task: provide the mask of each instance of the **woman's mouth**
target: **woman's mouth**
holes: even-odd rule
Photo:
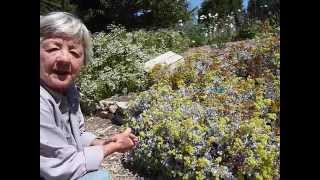
[[[70,73],[68,71],[58,70],[53,70],[53,74],[54,73],[61,76],[67,75]]]
[[[56,75],[56,79],[57,77],[60,81],[64,81],[69,78],[70,72],[69,71],[55,70],[52,72]]]

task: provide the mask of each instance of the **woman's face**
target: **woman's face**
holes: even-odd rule
[[[82,44],[78,39],[63,37],[51,37],[53,38],[48,38],[44,40],[40,43],[40,79],[44,81],[48,87],[56,91],[63,93],[76,78],[77,77],[84,62],[84,50]]]

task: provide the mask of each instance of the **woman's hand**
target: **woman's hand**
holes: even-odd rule
[[[125,152],[133,148],[136,143],[137,143],[138,139],[136,136],[131,133],[131,129],[129,128],[127,128],[124,132],[114,135],[111,137],[112,141],[116,143],[118,147],[117,152]]]
[[[91,146],[103,145],[106,144],[106,140],[104,139],[96,139],[92,141],[90,145]]]
[[[131,130],[132,129],[128,128],[123,132],[118,134],[113,135],[110,139],[111,142],[108,143],[104,145],[104,149],[105,155],[108,155],[113,153],[114,152],[119,152],[123,153],[128,151],[132,149],[138,142],[138,138],[133,134],[132,135]]]
[[[96,139],[91,142],[90,146],[103,145],[107,144],[111,142],[114,142],[116,140],[112,138],[106,138],[108,139],[103,138],[105,139]]]

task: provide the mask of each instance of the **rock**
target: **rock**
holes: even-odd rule
[[[113,105],[110,105],[108,109],[110,111],[108,112],[115,113],[117,111],[118,107],[119,106],[115,104],[111,104]]]
[[[99,101],[98,105],[96,106],[96,110],[99,110],[104,111],[108,110],[110,105],[114,104],[114,102],[107,99]]]
[[[117,106],[122,109],[124,110],[128,108],[128,102],[116,102]]]
[[[128,93],[128,96],[116,96],[106,99],[99,101],[99,102],[96,108],[97,112],[97,115],[102,118],[110,119],[113,123],[121,125],[123,122],[124,115],[124,111],[126,111],[128,107],[128,102],[131,96],[135,95],[131,93],[130,96]]]
[[[110,105],[114,104],[114,101],[107,99],[103,100],[100,102],[106,107],[110,106]]]
[[[108,112],[109,111],[101,111],[97,113],[98,116],[102,118],[109,119],[113,119],[114,114],[113,116],[113,114]]]
[[[158,64],[168,65],[170,71],[174,70],[180,63],[184,62],[184,58],[181,56],[171,51],[169,51],[151,60],[146,62],[145,64],[145,68],[144,68],[147,72],[151,70],[152,70],[153,67]]]

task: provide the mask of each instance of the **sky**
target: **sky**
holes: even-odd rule
[[[189,0],[190,4],[190,9],[192,9],[197,6],[199,6],[200,8],[200,6],[203,1],[204,0]],[[243,0],[243,7],[246,8],[247,8],[248,0]]]

